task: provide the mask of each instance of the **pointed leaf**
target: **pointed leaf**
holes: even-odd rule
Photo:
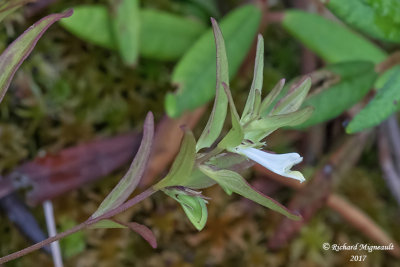
[[[379,90],[372,100],[368,103],[366,107],[361,110],[353,119],[347,127],[346,130],[347,133],[354,133],[377,125],[386,119],[392,114],[400,109],[400,70],[393,73],[382,89]]]
[[[149,245],[153,248],[157,248],[157,241],[155,236],[153,232],[146,226],[145,225],[134,222],[130,222],[126,223],[118,220],[113,219],[115,222],[128,228],[132,230],[138,234],[149,243]]]
[[[8,88],[15,73],[24,60],[28,57],[38,41],[44,33],[52,24],[61,19],[72,15],[72,10],[65,11],[67,12],[57,14],[53,14],[43,18],[30,27],[4,50],[0,57],[0,102],[1,102]]]
[[[215,141],[218,137],[221,132],[225,120],[227,109],[227,97],[224,91],[222,83],[229,85],[229,76],[228,63],[225,46],[224,40],[220,29],[215,19],[211,18],[215,41],[216,47],[216,95],[213,108],[208,121],[197,143],[196,148],[196,152],[203,148],[210,147]]]
[[[228,100],[230,108],[231,120],[232,124],[232,128],[228,133],[217,146],[221,148],[224,149],[231,147],[235,147],[241,143],[243,139],[244,135],[243,129],[240,123],[240,119],[235,106],[230,90],[227,84],[223,83],[222,84]]]
[[[278,102],[270,113],[272,115],[277,115],[290,113],[296,111],[302,104],[304,100],[308,93],[311,86],[311,80],[308,76],[307,78],[299,82],[299,84],[293,87],[289,93],[284,97],[278,101]]]
[[[278,115],[268,116],[258,120],[252,121],[246,128],[246,132],[245,139],[251,140],[254,142],[260,141],[274,131],[280,128],[285,127],[292,127],[300,124],[306,121],[310,118],[313,113],[314,109],[313,107],[305,107],[305,108],[289,113]]]
[[[104,219],[97,222],[98,223],[93,224],[88,227],[90,229],[114,229],[127,228],[126,226],[116,222],[114,220],[108,219]]]
[[[372,62],[362,61],[358,61],[354,62],[350,62],[338,63],[324,68],[338,78],[332,84],[322,85],[321,89],[316,88],[306,99],[303,104],[303,106],[311,106],[315,109],[311,117],[303,123],[294,128],[304,128],[335,118],[358,102],[373,88],[377,75],[374,69],[374,65]],[[341,100],[339,101],[333,101],[333,99]]]
[[[196,228],[199,232],[203,229],[207,221],[208,214],[205,200],[199,196],[193,196],[185,194],[178,190],[172,189],[164,190],[165,193],[180,203],[185,213],[191,222]]]
[[[213,43],[213,38],[211,30],[205,33],[188,51],[180,61],[173,71],[172,83],[178,86],[176,92],[168,94],[165,100],[165,106],[167,114],[172,117],[178,117],[186,110],[192,110],[206,103],[214,98],[216,92],[215,88],[216,82],[215,74],[216,70],[215,65],[215,49]],[[260,9],[252,5],[245,5],[231,12],[223,18],[220,22],[221,29],[224,35],[229,66],[229,74],[231,80],[234,77],[251,46],[253,39],[256,34],[259,25],[261,14]]]
[[[274,87],[270,92],[265,98],[262,102],[260,108],[260,116],[262,117],[267,116],[268,112],[269,113],[281,92],[284,87],[285,83],[285,79],[281,79]]]
[[[242,176],[235,172],[228,170],[224,170],[214,171],[209,167],[202,165],[200,168],[206,175],[213,179],[218,183],[229,190],[245,197],[265,207],[269,208],[282,214],[293,220],[300,220],[301,216],[294,214],[287,209],[282,205],[274,200],[266,196],[259,192],[255,189],[250,186]]]
[[[118,47],[119,52],[125,64],[131,66],[136,63],[139,51],[139,35],[140,27],[139,4],[138,0],[119,0],[111,5],[111,23],[116,43]]]
[[[386,53],[377,46],[360,35],[350,30],[346,27],[338,23],[325,18],[319,15],[295,10],[285,12],[283,23],[283,27],[291,33],[295,37],[301,41],[305,46],[329,63],[334,63],[343,61],[362,60],[366,60],[378,63],[385,59]]]
[[[128,198],[135,189],[143,175],[147,165],[151,150],[152,143],[154,134],[154,121],[153,114],[149,112],[146,117],[144,124],[143,135],[142,141],[138,151],[128,171],[125,175],[106,198],[102,202],[97,210],[92,216],[92,218],[98,217],[108,211],[113,209],[117,207],[127,200]]]
[[[241,123],[246,122],[248,118],[250,118],[254,112],[254,107],[259,105],[259,103],[256,103],[257,99],[256,94],[256,89],[260,92],[262,91],[263,81],[264,54],[264,43],[263,38],[261,34],[259,34],[258,37],[256,57],[255,62],[253,79],[250,91],[242,114]]]
[[[192,132],[186,129],[185,131],[180,150],[174,161],[170,170],[166,177],[165,177],[159,182],[152,187],[157,190],[167,187],[172,186],[178,186],[184,184],[186,180],[189,176],[192,171],[195,159],[196,152],[195,148],[196,142]]]

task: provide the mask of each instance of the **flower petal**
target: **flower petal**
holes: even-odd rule
[[[239,146],[235,148],[237,153],[244,155],[250,159],[258,163],[268,169],[280,175],[298,180],[301,182],[305,181],[305,179],[301,172],[295,171],[290,170],[292,166],[301,162],[303,158],[297,153],[277,154],[272,154],[255,148],[247,147],[241,147]]]

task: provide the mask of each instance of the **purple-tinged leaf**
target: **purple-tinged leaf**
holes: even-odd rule
[[[147,165],[151,150],[154,133],[154,120],[153,115],[150,111],[146,117],[144,125],[142,142],[138,151],[128,171],[125,175],[106,198],[102,202],[97,210],[92,216],[92,218],[98,217],[108,211],[117,207],[127,200],[127,199],[137,186],[144,173],[145,169]]]
[[[33,49],[40,38],[44,33],[52,24],[61,19],[67,17],[71,16],[73,12],[72,10],[65,11],[67,12],[61,13],[53,14],[43,18],[30,27],[20,36],[12,43],[7,47],[5,51],[1,54],[0,59],[0,102],[1,102],[6,92],[15,73],[22,63],[29,55]]]
[[[199,167],[201,171],[208,176],[213,179],[219,184],[226,190],[227,189],[253,201],[265,207],[269,208],[282,214],[291,219],[296,220],[301,219],[301,216],[295,214],[290,211],[285,207],[273,199],[263,194],[255,189],[239,174],[235,172],[228,170],[218,170],[216,171],[207,166],[203,165]]]
[[[213,144],[220,134],[226,117],[227,110],[228,100],[223,88],[222,84],[223,82],[229,86],[229,78],[228,63],[224,39],[221,31],[215,19],[211,18],[215,41],[216,47],[216,94],[213,109],[209,119],[197,143],[196,151],[199,151],[200,149],[209,147]]]
[[[113,219],[113,221],[119,224],[129,228],[140,235],[141,236],[147,241],[152,248],[157,248],[157,243],[156,238],[153,232],[146,226],[135,222],[131,222],[127,223],[116,220]]]

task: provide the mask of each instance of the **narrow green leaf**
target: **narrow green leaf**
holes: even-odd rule
[[[274,107],[270,113],[270,115],[277,115],[290,113],[296,111],[302,104],[304,100],[308,93],[311,86],[311,78],[307,77],[291,88],[291,90],[281,99],[278,102]]]
[[[227,189],[251,200],[265,207],[269,208],[282,214],[293,220],[298,220],[302,218],[298,215],[294,214],[287,209],[282,205],[274,200],[266,196],[259,192],[255,189],[250,186],[242,176],[235,172],[228,170],[221,170],[215,171],[208,167],[203,165],[199,168],[208,176],[213,179],[219,184],[223,187]]]
[[[400,12],[400,1],[396,0],[354,0],[350,1],[346,0],[331,0],[327,2],[327,7],[336,15],[345,22],[356,29],[357,29],[370,36],[385,41],[396,42],[400,42],[400,20],[399,16]]]
[[[215,141],[218,137],[221,132],[226,117],[227,107],[227,97],[224,91],[222,83],[229,85],[229,76],[228,63],[223,35],[222,34],[217,22],[212,17],[211,20],[215,39],[216,49],[216,95],[213,108],[208,121],[197,143],[196,148],[196,152],[203,148],[210,147]]]
[[[240,118],[236,109],[230,90],[227,84],[223,83],[222,84],[225,92],[229,102],[231,118],[232,127],[231,129],[218,145],[218,147],[222,148],[223,149],[232,148],[237,146],[242,142],[244,135],[243,129],[240,122]]]
[[[100,205],[96,212],[92,215],[92,219],[93,218],[97,217],[117,207],[126,201],[133,191],[134,191],[143,175],[147,165],[151,150],[154,133],[154,120],[153,115],[150,111],[147,115],[144,123],[143,136],[139,149],[128,171],[125,175],[114,188],[110,193],[103,201]]]
[[[179,62],[173,72],[172,82],[178,86],[176,93],[170,93],[166,95],[165,106],[167,114],[172,117],[178,117],[186,110],[192,110],[208,102],[214,97],[216,92],[215,87],[216,83],[215,72],[216,74],[215,61],[216,54],[213,45],[213,41],[212,30],[205,33],[190,49]],[[227,56],[229,64],[229,72],[230,78],[234,77],[247,53],[251,45],[259,25],[261,14],[260,9],[252,5],[246,5],[231,12],[221,20],[220,26],[225,38]]]
[[[139,30],[139,54],[146,58],[161,60],[175,60],[181,57],[207,28],[204,25],[194,20],[157,10],[149,9],[141,9],[139,12],[140,17]],[[74,8],[75,12],[73,16],[67,20],[63,20],[62,26],[73,34],[86,41],[109,49],[117,49],[117,46],[112,29],[110,15],[106,6],[102,5],[82,5]]]
[[[196,148],[196,142],[192,132],[186,129],[184,135],[181,145],[180,151],[176,157],[168,174],[163,179],[152,187],[157,190],[167,187],[172,186],[179,186],[184,184],[186,180],[189,176],[191,174],[195,159],[196,151],[195,146]]]
[[[241,155],[236,153],[226,152],[227,153],[222,153],[216,156],[211,158],[207,163],[207,164],[211,165],[215,168],[220,169],[226,169],[238,172],[240,172],[251,167],[254,163],[245,157]],[[208,177],[204,173],[200,171],[198,167],[194,167],[190,176],[180,185],[193,189],[200,189],[207,188],[214,185],[216,182]]]
[[[119,0],[111,5],[111,23],[116,43],[118,47],[119,52],[125,64],[131,66],[136,64],[137,59],[139,51],[139,35],[140,27],[139,4],[138,0]]]
[[[242,123],[246,122],[249,118],[253,116],[254,111],[254,107],[260,105],[260,103],[255,103],[260,100],[256,96],[256,89],[260,92],[262,91],[263,83],[263,78],[264,56],[264,43],[263,38],[261,34],[258,35],[257,48],[256,57],[255,62],[253,78],[250,91],[242,114],[241,121]]]
[[[75,35],[84,40],[97,45],[110,49],[117,49],[117,45],[114,39],[112,29],[111,22],[111,18],[108,10],[106,6],[100,5],[82,5],[74,8],[74,14],[69,18],[61,21],[61,25],[70,32]]]
[[[367,106],[358,113],[349,124],[346,129],[346,133],[354,133],[377,125],[389,117],[391,114],[400,109],[400,70],[393,73],[382,89],[379,90],[375,96],[367,105]]]
[[[72,15],[72,10],[69,10],[63,13],[54,14],[47,16],[43,18],[30,27],[21,35],[6,48],[0,56],[0,102],[1,102],[8,88],[15,73],[22,63],[29,55],[35,46],[38,41],[45,32],[52,24],[61,19]]]
[[[12,13],[20,7],[30,2],[33,2],[33,0],[2,0],[0,4],[0,22],[6,17]]]
[[[261,104],[260,109],[260,116],[263,117],[267,116],[267,115],[270,111],[272,109],[273,105],[276,101],[278,97],[281,93],[283,88],[284,88],[285,83],[285,79],[281,79],[274,87],[267,96],[268,97],[265,97]]]
[[[142,9],[140,12],[141,21],[140,38],[140,53],[142,57],[160,60],[175,60],[180,58],[195,42],[206,30],[206,26],[198,21],[179,16],[165,12],[149,9]]]
[[[381,49],[360,35],[337,23],[318,15],[294,10],[285,12],[283,23],[284,28],[311,50],[321,57],[321,58],[330,63],[334,63],[344,61],[366,60],[378,63],[386,58],[386,53]]]
[[[116,222],[113,220],[108,219],[104,219],[94,224],[89,226],[88,228],[91,229],[114,229],[127,228],[126,226]]]
[[[313,107],[306,107],[299,110],[289,113],[278,115],[267,116],[261,119],[253,121],[246,128],[246,134],[244,138],[255,141],[260,141],[274,131],[280,128],[285,127],[292,127],[301,124],[309,119],[313,113],[314,109]]]
[[[162,191],[180,203],[184,211],[188,218],[198,231],[201,231],[204,227],[207,221],[208,214],[205,200],[199,196],[194,196],[185,194],[181,191],[174,189],[168,189]]]
[[[305,128],[328,120],[336,117],[362,99],[373,86],[377,76],[374,70],[374,64],[370,62],[358,61],[354,62],[347,62],[335,64],[327,67],[323,70],[329,71],[338,77],[337,82],[332,84],[320,89],[315,89],[315,92],[310,94],[304,102],[302,106],[312,106],[315,110],[312,115],[308,120],[296,127],[297,128]]]

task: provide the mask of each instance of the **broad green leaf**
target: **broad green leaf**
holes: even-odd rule
[[[366,94],[373,86],[377,76],[374,70],[374,64],[370,62],[358,61],[356,62],[345,62],[332,65],[325,68],[327,70],[338,76],[337,82],[317,90],[309,95],[303,104],[303,106],[311,106],[315,109],[310,119],[295,128],[305,128],[328,120],[337,117],[344,111],[351,107],[363,98]]]
[[[161,60],[175,60],[181,57],[195,42],[206,30],[205,25],[197,21],[161,11],[149,9],[142,9],[140,12],[141,18],[140,41],[140,53],[142,57]]]
[[[291,212],[279,203],[257,191],[257,190],[251,187],[242,176],[235,172],[228,170],[222,170],[214,171],[209,167],[202,165],[199,169],[204,172],[208,176],[213,179],[224,188],[243,196],[265,207],[269,208],[282,214],[293,220],[298,220],[302,217]]]
[[[283,127],[291,127],[296,126],[306,121],[310,118],[313,113],[314,109],[313,107],[306,107],[299,110],[289,113],[282,114],[278,115],[267,116],[258,120],[253,121],[246,127],[246,131],[245,138],[254,141],[259,141],[263,139],[271,133],[276,130]]]
[[[311,50],[321,57],[321,58],[330,63],[334,63],[344,61],[366,60],[378,63],[385,59],[386,55],[384,51],[360,35],[350,30],[344,26],[315,14],[292,10],[285,12],[283,23],[284,28]]]
[[[346,129],[346,133],[354,133],[377,125],[389,117],[391,114],[400,109],[400,70],[393,73],[382,89],[379,90],[375,96],[367,105],[367,106],[358,113],[349,124]]]
[[[110,49],[116,49],[117,47],[116,43],[113,36],[111,22],[111,18],[108,10],[106,6],[100,5],[82,5],[74,8],[74,14],[70,18],[63,20],[60,24],[66,29],[73,34],[84,40],[97,45]]]
[[[396,0],[350,0],[352,1],[344,0],[329,0],[327,3],[327,7],[336,15],[345,22],[356,29],[373,37],[385,41],[400,42],[400,20],[399,16],[400,12],[400,1]]]
[[[138,0],[119,0],[111,5],[111,23],[116,43],[118,47],[119,52],[125,64],[131,66],[136,63],[139,51],[140,22],[139,9],[139,4]]]
[[[228,86],[224,82],[223,84],[224,90],[228,99],[230,110],[232,127],[231,129],[218,145],[218,147],[222,148],[223,149],[232,148],[237,146],[242,142],[244,135],[243,129],[240,122],[240,118],[236,109],[230,90]]]
[[[178,63],[173,72],[172,82],[178,86],[176,93],[169,93],[166,98],[165,103],[167,114],[172,117],[178,117],[186,110],[192,110],[210,101],[215,95],[215,91],[216,80],[215,75],[216,71],[215,64],[215,59],[216,55],[213,40],[212,31],[209,30],[196,42]],[[248,5],[239,8],[230,13],[220,21],[220,27],[225,39],[227,56],[229,64],[229,70],[230,78],[234,77],[247,53],[250,47],[259,25],[261,14],[260,9],[252,5]]]
[[[185,181],[189,176],[191,174],[195,159],[196,152],[195,145],[196,147],[196,142],[192,132],[189,130],[185,130],[184,136],[182,141],[180,150],[174,161],[168,174],[159,182],[152,187],[157,190],[167,187],[172,186],[179,186],[185,183]]]
[[[117,207],[126,201],[133,191],[134,191],[143,175],[147,165],[151,150],[154,133],[154,122],[153,115],[150,111],[147,115],[144,123],[143,136],[139,149],[128,171],[125,175],[114,188],[110,193],[103,201],[100,205],[96,212],[92,215],[92,219],[93,218],[97,217]]]
[[[173,189],[168,189],[163,191],[180,203],[185,213],[191,222],[196,228],[199,232],[203,229],[207,221],[208,214],[205,200],[199,196],[188,195],[179,190]]]
[[[33,2],[33,0],[4,0],[0,2],[0,22],[6,17],[12,13],[17,9],[22,6],[30,2]]]
[[[0,102],[1,102],[8,88],[15,73],[22,63],[29,55],[35,46],[38,41],[45,32],[52,24],[61,19],[72,15],[72,10],[69,10],[63,13],[54,14],[47,16],[43,18],[30,27],[21,35],[6,48],[0,56]]]
[[[241,118],[241,122],[245,122],[251,117],[252,117],[255,111],[254,107],[261,104],[256,102],[261,100],[256,97],[256,90],[262,93],[263,82],[263,78],[264,56],[264,43],[263,38],[261,34],[258,35],[257,49],[254,70],[253,79],[250,90]]]
[[[220,29],[217,22],[212,18],[211,20],[214,34],[216,49],[216,96],[214,102],[213,108],[208,121],[197,143],[196,148],[196,152],[203,148],[209,147],[213,144],[220,134],[226,117],[228,99],[224,91],[223,84],[224,83],[229,86],[229,77],[228,62],[226,52],[224,39]]]
[[[146,58],[161,60],[176,60],[182,56],[206,29],[204,25],[194,20],[161,11],[150,9],[141,9],[139,12],[140,17],[139,42],[139,54]],[[106,6],[102,5],[82,5],[74,8],[75,12],[70,19],[63,21],[62,26],[73,34],[86,41],[109,49],[117,49],[117,45],[113,34],[110,15]]]
[[[308,93],[311,86],[311,79],[308,77],[303,80],[302,80],[292,88],[290,90],[287,94],[286,96],[279,100],[270,113],[270,115],[278,115],[290,113],[296,111],[302,104],[304,100]]]

